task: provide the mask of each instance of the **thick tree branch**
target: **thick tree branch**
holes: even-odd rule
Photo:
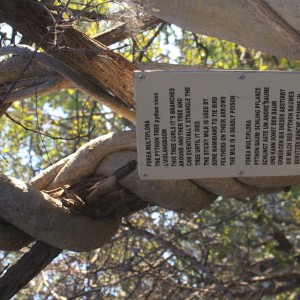
[[[111,237],[115,234],[119,226],[118,222],[112,222],[104,218],[101,220],[95,220],[83,215],[77,215],[71,214],[69,210],[64,207],[61,201],[35,189],[32,187],[15,179],[0,175],[0,207],[1,217],[11,224],[25,232],[36,239],[42,240],[56,247],[63,249],[69,249],[75,251],[88,251],[99,247],[109,241]]]
[[[33,62],[26,68],[28,64],[28,59],[19,56],[15,56],[0,62],[0,98],[2,100],[8,89],[12,91],[6,96],[6,103],[3,103],[0,107],[0,118],[5,112],[13,101],[26,98],[58,91],[63,88],[74,87],[74,85],[64,77],[63,77],[53,70],[42,65]],[[12,82],[19,77],[19,79],[13,87]],[[20,75],[23,69],[25,71],[21,77]]]
[[[53,18],[50,17],[48,12],[46,13],[43,5],[29,0],[14,0],[12,1],[4,0],[0,8],[0,19],[7,23],[37,44],[54,57],[70,66],[96,86],[100,86],[118,99],[120,99],[129,110],[134,108],[133,91],[133,71],[139,69],[121,56],[112,52],[105,46],[71,27],[61,27],[60,24],[53,24]],[[59,19],[56,15],[55,18]]]
[[[120,100],[105,92],[102,87],[92,82],[84,76],[82,76],[78,71],[63,63],[59,61],[51,56],[44,53],[36,52],[32,49],[28,47],[14,47],[8,46],[0,49],[0,55],[13,54],[20,55],[31,59],[34,57],[35,60],[49,67],[54,69],[54,70],[70,80],[74,85],[80,88],[88,94],[92,96],[96,99],[101,99],[104,104],[105,104],[113,110],[123,115],[133,122],[134,118],[134,112],[126,106]],[[9,89],[5,94],[2,100],[2,104],[6,103],[6,99],[9,94]],[[16,86],[14,84],[12,88]]]
[[[56,257],[60,254],[61,250],[55,247],[49,245],[39,240],[32,248],[32,249],[27,253],[13,266],[0,278],[0,296],[2,300],[10,299],[17,293],[37,275]]]
[[[279,38],[288,42],[289,45],[299,52],[300,50],[300,34],[294,29],[283,19],[263,0],[245,0],[245,1],[249,7],[258,18],[258,19],[263,21],[266,25],[277,33]]]
[[[65,201],[74,202],[70,209],[78,211],[76,213],[98,220],[98,225],[102,226],[102,231],[110,231],[107,224],[103,223],[104,212],[106,217],[113,215],[117,226],[123,212],[130,213],[130,209],[143,209],[148,203],[139,200],[136,196],[133,202],[131,198],[128,199],[129,211],[122,209],[126,204],[127,199],[121,197],[120,193],[115,192],[117,181],[125,177],[134,170],[137,163],[133,161],[118,170],[110,177],[106,179],[102,177],[101,181],[97,178],[84,180],[71,185],[67,189],[61,188],[57,189],[48,193]],[[0,177],[0,188],[3,180],[6,184],[6,188],[0,190],[4,193],[4,197],[0,197],[1,212],[6,209],[1,205],[8,207],[5,197],[9,199],[16,211],[22,211],[25,216],[26,221],[39,227],[38,231],[34,230],[30,232],[34,237],[37,234],[42,234],[41,238],[51,242],[48,238],[51,233],[45,234],[43,227],[51,227],[49,219],[41,220],[39,218],[43,212],[43,206],[47,206],[47,202],[52,203],[48,208],[48,214],[51,216],[54,211],[57,218],[52,219],[59,225],[60,216],[55,206],[60,206],[54,200],[42,193],[38,193],[29,187],[11,179]],[[9,299],[13,296],[52,261],[62,250],[54,246],[38,241],[28,253],[27,253],[12,267],[0,278],[0,291],[1,299]],[[66,230],[66,226],[61,224],[61,231],[66,233],[65,240],[61,245],[62,247],[69,237],[76,240],[76,236],[82,229],[82,224],[76,215],[69,216],[64,208],[60,207],[61,212],[65,215],[65,222],[70,223],[70,217],[76,221],[77,228],[75,234],[70,231]],[[22,201],[26,202],[28,196],[34,199],[37,209],[32,208],[35,216],[33,220],[30,212],[30,208],[34,203],[29,203],[29,207],[24,206],[20,209],[18,206]],[[101,237],[91,237],[90,232],[96,233],[92,228],[85,228],[84,234],[89,240],[100,241]],[[90,200],[88,196],[93,196],[94,200],[93,204],[75,201],[85,197]],[[14,221],[14,216],[4,216],[13,223],[23,228],[29,230],[27,225],[20,226],[20,223]],[[122,198],[121,207],[116,206],[117,200]],[[86,239],[82,245],[86,246],[89,243]],[[97,227],[97,223],[94,222],[93,227]],[[108,198],[110,200],[107,204],[105,201]],[[56,235],[60,234],[56,229]],[[20,191],[24,195],[19,195]],[[41,199],[43,203],[38,203]]]
[[[28,69],[26,69],[25,73],[20,79],[43,76],[51,76],[56,74],[55,81],[51,80],[52,77],[48,77],[50,81],[45,82],[43,85],[35,86],[28,90],[24,86],[18,90],[13,89],[11,93],[6,99],[8,101],[13,101],[19,98],[35,96],[36,94],[40,95],[58,91],[62,88],[74,87],[72,83],[70,83],[66,77],[62,77],[49,68],[46,68],[39,64],[32,63]],[[135,33],[151,28],[162,22],[162,21],[150,16],[145,16],[144,19],[139,20],[134,29],[130,23],[123,23],[112,28],[112,29],[102,33],[94,38],[97,40],[106,45],[110,45],[128,37]],[[7,61],[1,62],[2,66],[0,69],[0,83],[9,86],[10,82],[16,78],[24,68],[28,60],[20,57],[13,57]],[[130,109],[131,106],[120,109],[123,105],[120,100],[120,104],[115,107],[107,106],[120,113],[125,117],[133,121],[135,112]],[[9,103],[2,104],[0,115],[3,115],[10,105]],[[104,99],[98,98],[101,102],[108,98],[113,100],[112,95],[105,93],[107,94],[103,94]],[[72,51],[70,50],[69,55],[72,55]],[[112,102],[118,102],[117,99]]]

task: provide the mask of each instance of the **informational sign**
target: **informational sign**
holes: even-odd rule
[[[145,179],[176,179],[215,178],[245,176],[271,176],[300,175],[300,73],[292,72],[214,71],[148,71],[135,73],[135,95],[137,115],[137,133],[138,163],[140,176]]]

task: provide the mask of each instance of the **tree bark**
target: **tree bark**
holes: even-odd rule
[[[115,235],[119,227],[120,220],[113,220],[103,217],[104,218],[95,219],[83,214],[75,214],[65,207],[61,199],[56,199],[45,193],[37,190],[31,186],[13,178],[0,175],[0,216],[9,223],[23,231],[34,239],[41,240],[55,247],[68,250],[77,251],[90,251],[100,247],[110,241],[111,237]],[[4,239],[2,242],[6,243],[4,246],[6,250],[8,246]],[[12,244],[14,250],[16,246]],[[0,243],[0,249],[2,248]]]
[[[55,247],[48,245],[41,241],[38,241],[32,248],[29,252],[22,256],[22,258],[3,275],[0,279],[0,295],[1,300],[10,299],[17,293],[37,275],[56,257],[60,254],[61,250]]]
[[[5,113],[13,101],[45,94],[56,92],[63,88],[71,88],[77,87],[65,77],[62,76],[53,70],[33,61],[27,69],[28,58],[18,57],[13,57],[0,63],[0,88],[0,100],[5,94],[8,86],[10,86],[14,79],[18,77],[22,70],[26,69],[25,71],[19,79],[18,86],[16,86],[11,91],[7,98],[5,99],[7,103],[3,103],[0,107],[0,117]],[[94,39],[108,46],[129,37],[132,34],[146,30],[164,22],[149,15],[144,21],[142,18],[135,28],[131,28],[130,24],[124,23],[118,25],[94,37]],[[30,88],[27,88],[25,83],[29,80],[31,81]],[[36,82],[44,78],[47,80],[42,84]],[[160,64],[155,64],[157,68],[161,68]],[[138,65],[138,68],[144,69],[145,67]],[[164,64],[164,68],[168,68],[168,64]],[[147,63],[147,68],[150,66]],[[134,116],[134,113],[129,114]]]
[[[263,51],[278,56],[284,56],[296,59],[300,59],[300,9],[299,0],[234,0],[199,0],[195,1],[167,0],[162,1],[156,0],[141,0],[149,14],[151,14],[159,18],[193,32],[231,41],[241,45]]]
[[[26,37],[36,43],[38,47],[42,47],[45,51],[57,59],[62,61],[79,72],[93,84],[100,89],[103,89],[114,95],[116,99],[127,106],[129,111],[134,109],[133,88],[133,71],[140,69],[120,55],[112,52],[106,46],[71,27],[63,26],[59,20],[59,16],[53,16],[48,9],[39,3],[28,0],[5,0],[1,2],[0,11],[0,20],[7,23]]]

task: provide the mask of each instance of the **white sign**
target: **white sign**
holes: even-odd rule
[[[148,71],[135,73],[135,94],[137,114],[137,139],[139,172],[141,177],[147,179],[174,179],[215,178],[245,176],[271,176],[300,175],[300,73],[293,72],[214,71]]]

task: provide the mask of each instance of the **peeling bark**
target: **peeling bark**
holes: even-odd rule
[[[78,71],[95,85],[112,93],[129,107],[134,109],[133,90],[133,71],[138,69],[137,67],[118,54],[111,52],[106,46],[71,27],[60,27],[60,24],[56,24],[45,9],[43,5],[29,0],[16,0],[10,1],[6,0],[1,2],[0,13],[0,20],[7,23],[41,47],[50,54]],[[60,33],[55,33],[57,29]],[[57,16],[52,17],[57,18]]]

